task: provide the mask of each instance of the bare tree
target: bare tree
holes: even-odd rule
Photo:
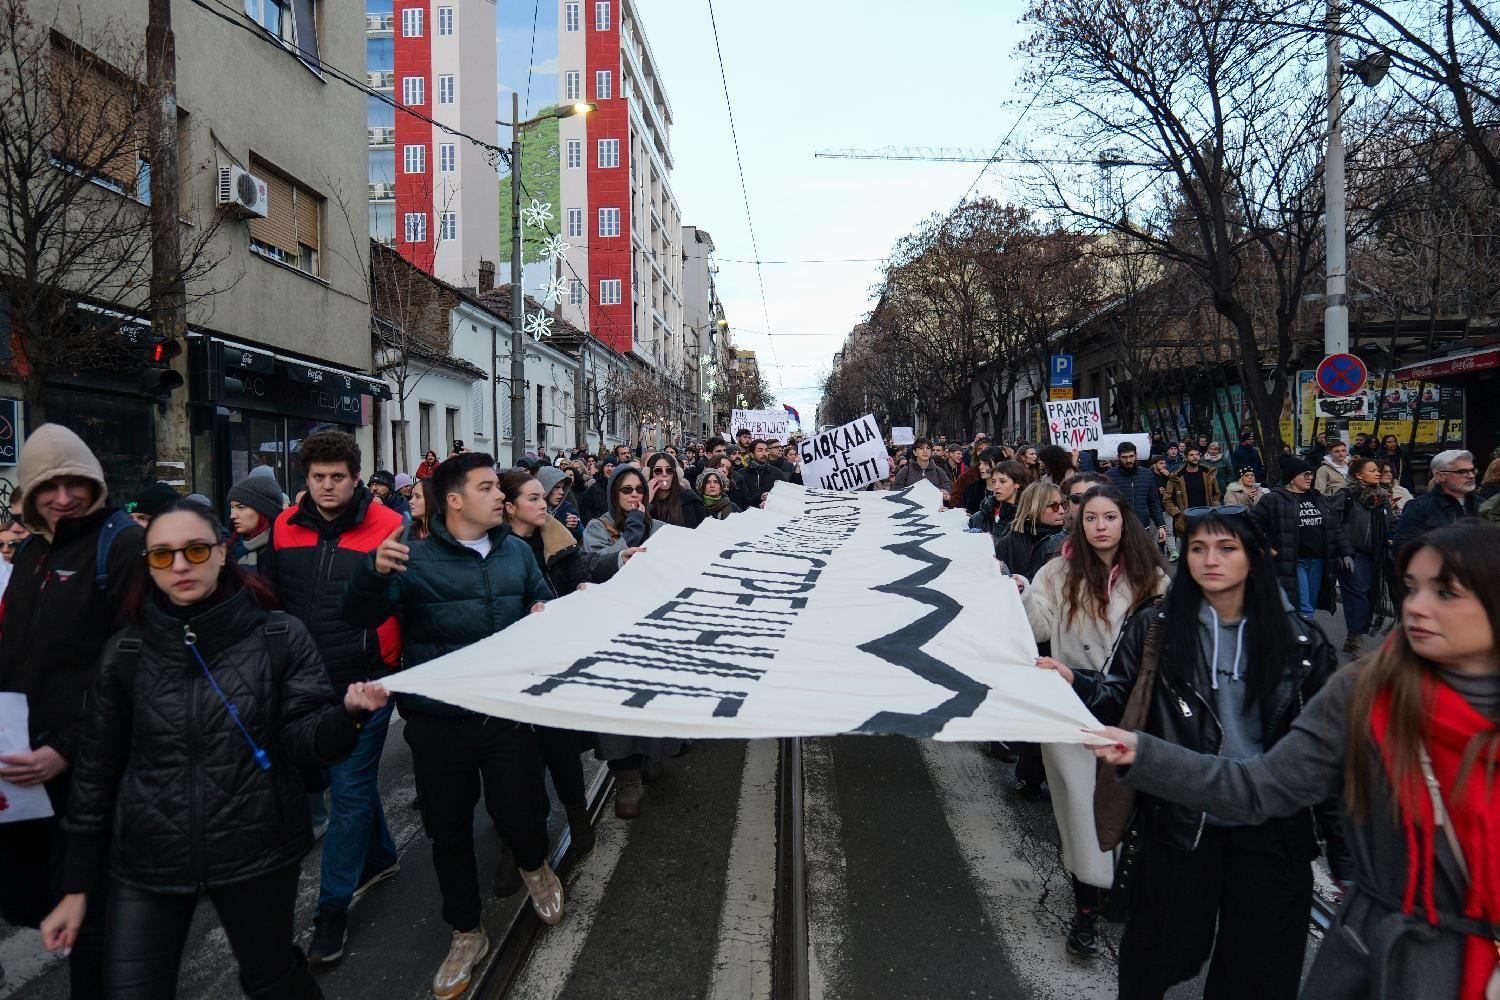
[[[146,362],[144,350],[125,335],[139,328],[129,317],[150,308],[152,227],[149,208],[151,163],[182,152],[154,148],[151,117],[159,97],[145,87],[142,38],[107,20],[68,36],[59,23],[34,19],[25,0],[0,0],[0,289],[9,303],[12,343],[10,375],[20,381],[33,424],[47,420],[44,387],[82,370],[136,371]],[[163,286],[189,290],[191,305],[223,289],[210,288],[206,279],[228,252],[214,243],[222,216],[184,198],[178,212],[184,228],[176,260],[159,261],[158,279]],[[185,180],[208,166],[179,166]]]

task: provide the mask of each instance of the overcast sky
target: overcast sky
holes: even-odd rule
[[[848,330],[866,315],[883,260],[895,241],[929,213],[949,210],[981,173],[979,163],[890,162],[814,159],[818,149],[948,145],[992,150],[1015,122],[1024,102],[1016,90],[1022,0],[931,0],[918,4],[888,0],[714,0],[760,260],[771,261],[841,260],[853,262],[764,264],[757,275],[752,244],[706,0],[636,0],[674,112],[671,141],[676,163],[671,182],[687,223],[709,231],[718,249],[719,288],[738,346],[753,349],[779,401],[795,405],[810,428],[819,397],[819,385]],[[501,78],[526,94],[524,68],[532,64],[531,108],[555,100],[556,0],[540,0],[535,62],[529,60],[533,2],[499,0]],[[1002,197],[1015,194],[1002,166],[991,167],[976,190]]]

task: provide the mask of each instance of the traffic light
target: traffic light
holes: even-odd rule
[[[183,376],[171,367],[172,361],[181,354],[183,347],[181,340],[169,338],[152,338],[148,345],[147,354],[147,367],[144,374],[143,387],[149,394],[160,397],[165,397],[184,384]]]

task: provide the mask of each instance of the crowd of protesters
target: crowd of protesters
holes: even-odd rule
[[[68,952],[73,998],[171,998],[197,898],[210,898],[251,998],[321,997],[312,968],[338,962],[347,947],[352,902],[401,870],[378,788],[384,742],[398,708],[451,943],[431,982],[437,1000],[460,997],[488,952],[473,817],[481,796],[502,846],[491,892],[525,896],[544,923],[565,918],[564,887],[547,862],[548,778],[581,854],[593,847],[580,755],[593,752],[615,776],[615,816],[638,817],[649,778],[688,747],[678,740],[571,732],[483,716],[420,696],[389,694],[380,679],[489,637],[569,593],[605,585],[666,526],[688,528],[764,506],[777,483],[802,481],[796,445],[736,435],[652,452],[529,454],[509,469],[457,442],[446,460],[429,450],[411,475],[366,469],[354,437],[333,429],[309,434],[296,455],[305,488],[288,498],[270,467],[257,468],[227,492],[226,525],[208,500],[158,483],[115,508],[98,460],[72,431],[49,423],[27,437],[12,510],[0,514],[0,689],[27,695],[32,750],[0,757],[0,779],[47,788],[55,816],[0,825],[0,916]],[[1500,652],[1500,485],[1500,459],[1480,470],[1467,450],[1434,455],[1427,489],[1414,497],[1400,447],[1320,438],[1310,454],[1279,456],[1273,487],[1254,440],[1154,439],[1148,456],[1127,443],[1109,456],[978,436],[965,445],[923,438],[889,449],[888,475],[867,489],[905,489],[926,480],[989,541],[1020,599],[1041,656],[1105,725],[1106,746],[990,744],[991,753],[1014,765],[1017,796],[1052,803],[1074,908],[1061,947],[1083,960],[1098,954],[1100,913],[1124,921],[1118,986],[1121,998],[1158,998],[1209,964],[1206,997],[1292,998],[1301,983],[1314,857],[1325,855],[1346,901],[1311,973],[1323,997],[1414,996],[1493,1000],[1500,858]],[[320,883],[305,952],[295,910],[300,860],[321,839]],[[1344,605],[1346,670],[1313,616]],[[1360,659],[1363,640],[1392,626],[1378,650]]]

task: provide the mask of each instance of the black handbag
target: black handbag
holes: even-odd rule
[[[1113,881],[1102,902],[1100,912],[1107,921],[1119,924],[1124,923],[1130,908],[1131,893],[1143,860],[1144,837],[1141,831],[1141,822],[1137,811],[1130,824],[1117,852]]]

